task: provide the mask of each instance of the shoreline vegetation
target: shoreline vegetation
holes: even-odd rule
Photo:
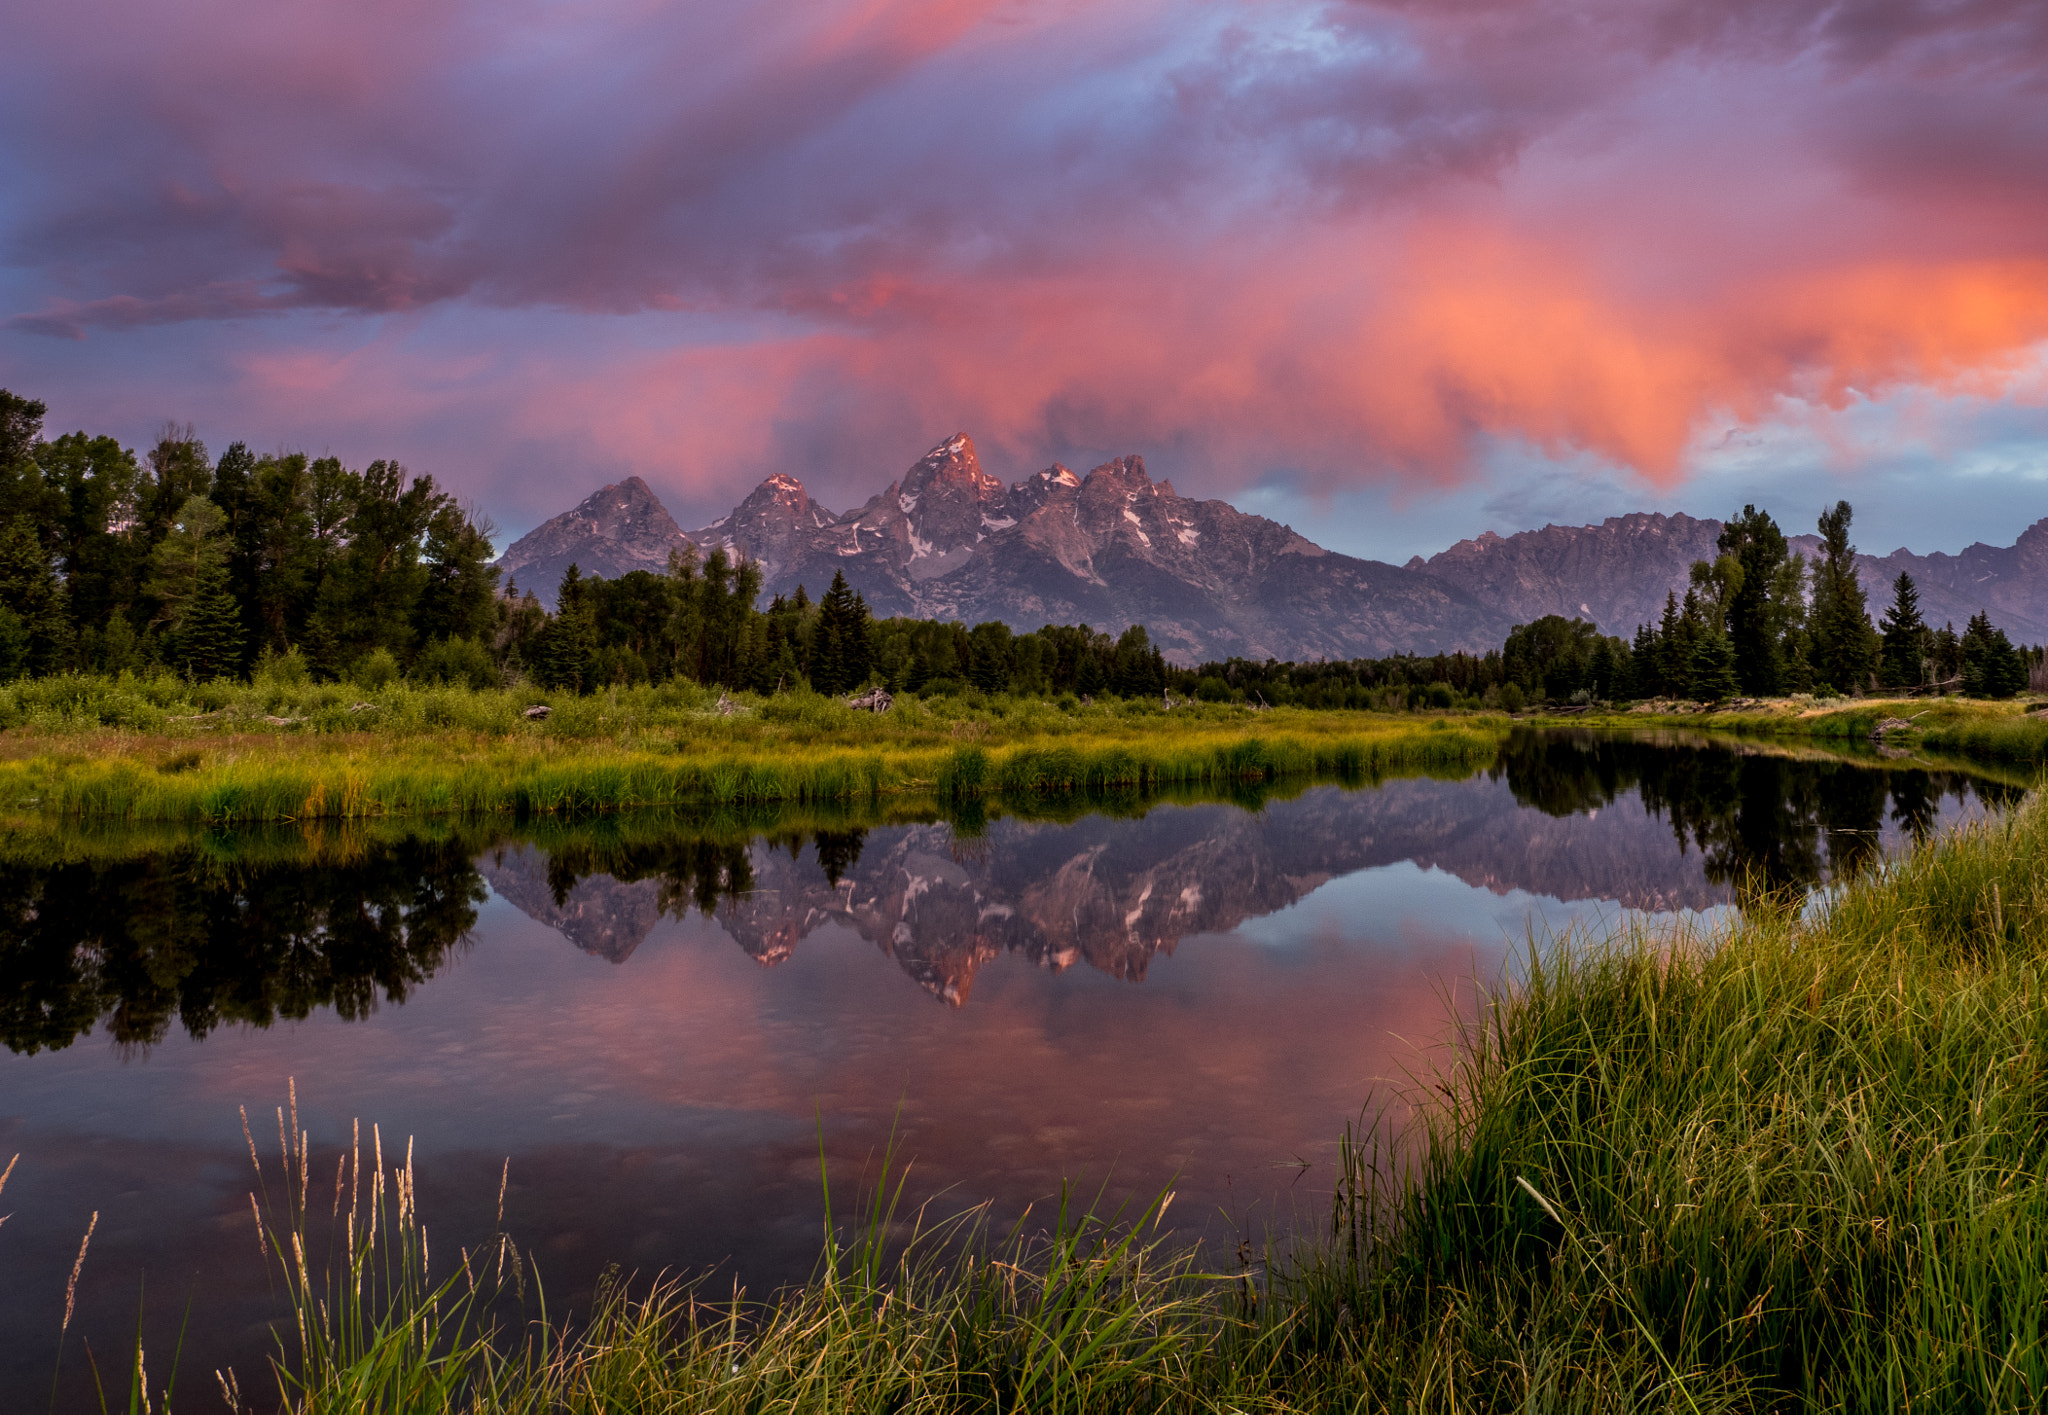
[[[1710,739],[1812,743],[1830,750],[1922,753],[2030,768],[2048,760],[2048,716],[2039,703],[1951,698],[1735,700],[1725,705],[1662,701],[1507,714],[1451,708],[1398,712],[1141,698],[1087,701],[980,693],[899,696],[885,714],[806,690],[754,696],[681,680],[584,694],[389,682],[377,688],[260,675],[249,683],[127,675],[58,675],[0,685],[0,817],[224,825],[801,805],[829,806],[899,797],[1048,799],[1187,788],[1218,791],[1289,780],[1365,781],[1389,774],[1483,768],[1509,731],[1532,726],[1611,732],[1676,730]]]
[[[1160,1225],[1169,1196],[1100,1214],[1064,1195],[1033,1227],[992,1234],[968,1217],[931,1226],[903,1210],[900,1163],[833,1225],[812,1282],[761,1298],[677,1280],[615,1284],[571,1324],[535,1305],[540,1275],[507,1237],[429,1268],[411,1161],[364,1129],[351,1166],[312,1148],[292,1115],[284,1176],[265,1187],[265,1245],[283,1293],[278,1378],[292,1410],[1089,1412],[1619,1408],[1661,1410],[2038,1408],[2048,1393],[2048,1136],[2038,1119],[2048,1108],[2048,804],[2040,798],[1872,866],[1810,908],[1798,896],[1757,904],[1712,932],[1647,921],[1532,944],[1520,980],[1497,989],[1440,1074],[1424,1078],[1404,1134],[1372,1123],[1347,1138],[1327,1228],[1212,1270]],[[260,1401],[264,1380],[244,1371],[239,1389]]]
[[[951,801],[1004,795],[1045,796],[1312,779],[1363,780],[1392,771],[1470,768],[1490,760],[1507,722],[1500,717],[1411,717],[1136,700],[1089,703],[984,696],[899,699],[888,713],[868,713],[812,692],[736,696],[683,681],[580,695],[391,684],[369,696],[344,685],[189,684],[168,675],[150,679],[70,676],[0,686],[0,813],[130,821],[240,823],[577,812],[773,803],[822,804],[915,794]]]
[[[1756,739],[1809,739],[1825,743],[1875,743],[1881,751],[1920,748],[1966,758],[2022,764],[2048,764],[2048,699],[1989,701],[1952,697],[1880,697],[1819,699],[1809,696],[1711,703],[1653,700],[1628,707],[1599,703],[1560,719],[1594,730],[1638,730],[1655,727],[1678,727],[1705,734]]]

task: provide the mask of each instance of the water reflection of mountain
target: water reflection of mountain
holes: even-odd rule
[[[853,927],[937,997],[959,1006],[983,962],[1007,952],[1057,970],[1080,960],[1117,978],[1142,980],[1152,958],[1191,933],[1221,932],[1294,903],[1333,877],[1409,860],[1500,894],[1511,890],[1646,910],[1699,909],[1729,902],[1740,885],[1809,887],[1886,837],[1925,831],[1945,799],[1973,789],[1964,778],[1732,752],[1640,747],[1611,740],[1543,737],[1517,742],[1488,777],[1461,782],[1397,781],[1363,793],[1326,786],[1252,814],[1227,805],[1161,807],[1136,820],[1089,817],[1067,825],[1002,818],[968,841],[942,823],[819,836],[814,849],[760,841],[714,866],[696,862],[697,888],[679,891],[660,859],[608,860],[609,878],[580,877],[532,851],[501,856],[485,872],[504,897],[589,951],[618,961],[631,954],[663,911],[662,890],[694,896],[751,957],[773,966],[826,923]],[[711,902],[702,883],[714,871],[725,885]]]
[[[1480,886],[1655,910],[1722,904],[1751,883],[1807,888],[1884,841],[1926,831],[1954,799],[2003,800],[2016,792],[1957,775],[1549,733],[1512,742],[1493,770],[1462,782],[1403,780],[1356,792],[1325,786],[1251,812],[1226,804],[1157,806],[1138,818],[1092,815],[1064,824],[1000,817],[970,839],[941,823],[759,833],[665,821],[544,823],[537,840],[390,837],[374,844],[200,837],[130,857],[103,850],[0,852],[0,1041],[16,1052],[65,1046],[101,1022],[119,1043],[148,1046],[178,1024],[197,1037],[228,1021],[260,1026],[327,1007],[348,1018],[405,998],[444,964],[472,928],[485,886],[587,951],[623,963],[663,916],[693,908],[716,915],[744,951],[772,965],[827,923],[853,928],[938,998],[964,1002],[980,965],[1005,952],[1057,969],[1079,962],[1131,981],[1190,933],[1219,932],[1293,904],[1332,877],[1407,860]]]

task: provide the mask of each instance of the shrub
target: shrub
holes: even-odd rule
[[[399,666],[390,651],[381,647],[357,661],[350,675],[351,681],[360,688],[373,691],[387,687],[399,677]]]

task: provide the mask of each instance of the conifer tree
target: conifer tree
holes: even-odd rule
[[[1920,612],[1917,589],[1909,574],[1901,572],[1894,583],[1894,601],[1882,619],[1881,684],[1888,688],[1916,687],[1924,681],[1923,656],[1928,631]]]
[[[1637,698],[1650,698],[1658,696],[1663,692],[1661,680],[1659,647],[1656,630],[1646,623],[1638,626],[1629,663],[1628,694]]]
[[[184,607],[171,637],[173,659],[194,681],[238,674],[242,666],[243,628],[239,608],[230,589],[229,571],[224,563],[217,562],[203,565],[188,603]]]
[[[1847,537],[1853,514],[1850,504],[1844,499],[1818,519],[1825,557],[1816,569],[1812,611],[1812,665],[1816,680],[1842,693],[1857,694],[1865,690],[1877,668],[1880,642],[1869,620],[1866,596],[1855,574],[1855,549]]]
[[[1703,702],[1718,702],[1734,696],[1741,690],[1734,648],[1729,635],[1709,623],[1698,630],[1692,646],[1691,696]]]
[[[1732,559],[1734,564],[1722,578],[1727,589],[1721,602],[1742,691],[1759,696],[1783,691],[1783,639],[1793,608],[1782,600],[1788,582],[1782,572],[1788,563],[1786,538],[1769,515],[1748,504],[1726,524],[1717,541],[1724,561]]]
[[[860,681],[853,677],[853,639],[856,616],[853,594],[841,571],[836,573],[820,604],[811,660],[811,683],[818,692],[829,695],[846,691]]]
[[[1931,656],[1935,681],[1943,686],[1942,692],[1952,691],[1962,671],[1961,641],[1950,622],[1933,635]]]
[[[6,607],[15,623],[8,629],[18,674],[43,675],[59,672],[68,666],[73,639],[66,589],[57,577],[49,553],[25,517],[16,516],[0,532],[0,607]]]
[[[1969,620],[1960,643],[1962,692],[1973,697],[2006,698],[2026,689],[2027,677],[2025,664],[2003,630],[1992,625],[1986,612],[1981,611]]]

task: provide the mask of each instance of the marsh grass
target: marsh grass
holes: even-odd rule
[[[1988,701],[1942,697],[1934,698],[1861,700],[1832,706],[1783,702],[1751,710],[1669,714],[1630,713],[1578,719],[1583,725],[1635,731],[1654,726],[1670,726],[1731,736],[1866,746],[1878,724],[1893,718],[1910,722],[1910,729],[1885,737],[1887,750],[1907,748],[1981,761],[2012,763],[2035,768],[2048,761],[2048,712],[2039,701]]]
[[[0,812],[127,821],[276,822],[394,817],[568,814],[650,808],[843,803],[908,793],[963,798],[1135,791],[1309,777],[1356,780],[1393,770],[1467,771],[1492,759],[1504,722],[1492,718],[1402,718],[1292,710],[1258,713],[1232,706],[1117,703],[1068,710],[1032,699],[907,699],[880,717],[810,693],[728,702],[686,683],[562,698],[544,720],[525,719],[521,703],[549,696],[389,685],[369,704],[348,703],[354,689],[189,684],[126,678],[41,679],[0,689]]]

